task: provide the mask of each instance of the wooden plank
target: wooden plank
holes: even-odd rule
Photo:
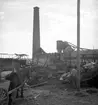
[[[47,81],[40,83],[35,85],[29,86],[31,88],[35,87],[46,84],[47,83],[49,82]]]

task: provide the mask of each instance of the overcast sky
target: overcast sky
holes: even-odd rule
[[[0,53],[12,53],[10,54],[17,53],[25,53],[30,55],[31,57],[32,49],[32,43],[33,23],[33,7],[38,6],[40,9],[40,27],[41,43],[41,47],[47,52],[55,52],[56,50],[56,42],[57,40],[61,40],[70,42],[74,44],[76,44],[77,36],[77,0],[0,0]],[[97,21],[98,15],[98,10],[97,5],[98,7],[98,1],[96,0],[81,0],[81,47],[88,48],[98,48],[98,43],[97,45],[98,39],[98,34],[97,36],[98,30],[98,19]]]

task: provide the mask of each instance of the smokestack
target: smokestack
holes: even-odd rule
[[[39,16],[39,7],[34,7],[34,11],[33,22],[33,47],[32,51],[33,49],[32,54],[32,60],[33,58],[37,52],[40,48],[40,29]]]

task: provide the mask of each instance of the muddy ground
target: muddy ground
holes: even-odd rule
[[[18,99],[15,101],[15,105],[98,105],[98,90],[93,88],[91,90],[90,88],[86,89],[87,88],[81,89],[80,93],[78,92],[74,89],[72,87],[70,84],[62,84],[61,81],[56,80],[58,79],[51,79],[47,81],[49,82],[48,83],[41,86],[36,87],[32,88],[28,87],[25,87],[24,92],[24,99]]]

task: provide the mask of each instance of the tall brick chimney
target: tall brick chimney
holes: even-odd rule
[[[34,7],[34,11],[33,20],[33,43],[32,56],[32,60],[33,58],[37,52],[40,48],[40,26],[39,13],[39,7]]]

